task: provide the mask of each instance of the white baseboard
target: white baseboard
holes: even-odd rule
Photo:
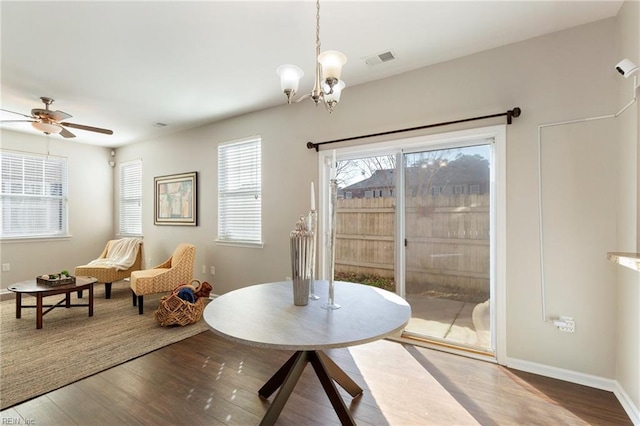
[[[506,366],[510,368],[561,380],[611,392],[616,396],[625,411],[635,426],[640,426],[640,408],[636,406],[629,396],[616,380],[601,377],[564,369],[512,358],[507,358],[506,362]]]
[[[565,369],[545,365],[523,360],[508,358],[506,365],[507,367],[544,376],[566,381],[578,384],[612,392],[616,389],[616,382],[613,380]]]
[[[635,426],[640,426],[640,408],[634,404],[631,398],[621,386],[616,381],[616,389],[614,390],[614,394],[621,404],[627,414],[630,418],[632,422]]]
[[[12,292],[6,289],[2,289],[1,291],[0,289],[0,301],[8,300],[13,299],[15,298],[15,294]]]

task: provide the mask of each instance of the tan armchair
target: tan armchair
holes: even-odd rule
[[[133,302],[133,306],[138,306],[139,314],[143,314],[143,296],[149,294],[169,292],[179,285],[192,283],[196,249],[194,245],[182,243],[175,250],[170,258],[162,264],[158,265],[151,269],[136,271],[131,274],[131,286]]]
[[[75,267],[74,276],[88,276],[96,278],[98,283],[105,283],[105,298],[110,299],[111,295],[112,283],[130,277],[131,273],[141,269],[142,259],[142,242],[136,245],[137,254],[135,260],[132,266],[125,270],[118,270],[115,266],[103,265],[84,265]],[[107,255],[112,244],[119,240],[111,240],[107,242],[107,244],[98,259],[106,259]]]

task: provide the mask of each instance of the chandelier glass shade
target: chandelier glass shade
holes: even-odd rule
[[[318,55],[317,61],[320,63],[322,71],[321,72],[325,82],[340,80],[342,66],[346,63],[347,59],[345,55],[338,51],[330,50],[332,51],[326,51]]]
[[[333,108],[340,100],[342,90],[345,86],[345,82],[339,80],[332,88],[327,85],[323,85],[323,94],[324,92],[323,98],[325,103],[329,109],[330,112],[332,112]]]
[[[304,73],[302,69],[294,65],[287,64],[281,66],[277,68],[277,73],[280,77],[281,81],[281,89],[287,96],[289,104],[292,97],[298,89],[300,79],[303,77]]]
[[[301,97],[295,102],[299,102],[304,99],[310,98],[315,102],[316,106],[322,101],[331,114],[339,101],[342,90],[346,84],[340,79],[343,65],[347,62],[347,57],[339,51],[331,50],[320,53],[320,22],[319,13],[320,9],[319,0],[316,0],[316,62],[315,83],[312,92]],[[290,105],[298,89],[300,80],[304,74],[302,69],[294,65],[287,64],[278,67],[277,73],[281,81],[281,89],[287,97],[287,101]]]

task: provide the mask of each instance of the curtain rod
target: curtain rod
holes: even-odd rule
[[[318,153],[320,145],[330,144],[335,143],[360,139],[391,134],[436,127],[449,125],[472,121],[504,116],[506,116],[508,125],[512,124],[512,118],[519,117],[521,114],[521,110],[518,106],[510,110],[506,111],[506,112],[457,120],[432,124],[409,128],[395,130],[378,133],[357,136],[333,140],[315,143],[309,141],[307,144],[307,149],[315,149]]]

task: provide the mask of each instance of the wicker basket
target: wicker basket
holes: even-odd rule
[[[171,294],[162,297],[158,308],[153,314],[162,327],[173,325],[178,325],[183,326],[195,323],[201,319],[207,298],[199,297],[194,304],[178,297],[178,292],[183,288],[191,288],[194,294],[200,289],[201,285],[200,280],[193,280],[191,284],[187,284],[176,287]]]

